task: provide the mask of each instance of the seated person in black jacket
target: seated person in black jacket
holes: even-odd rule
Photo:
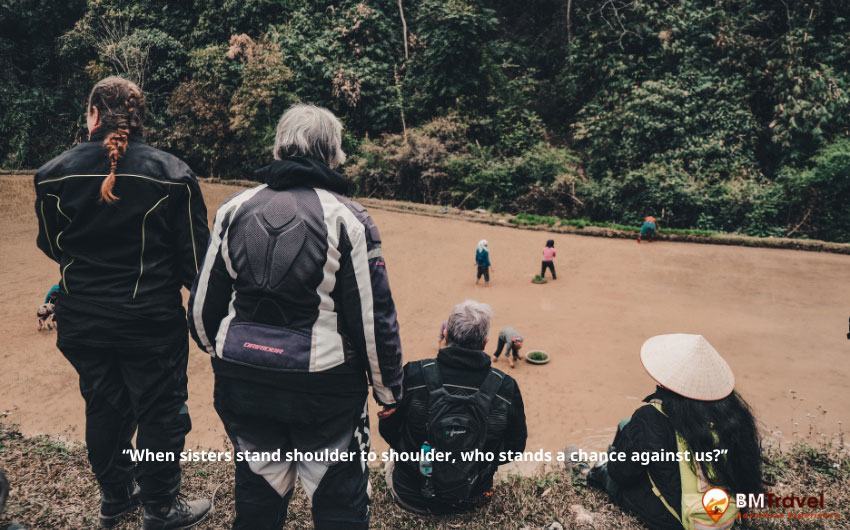
[[[760,444],[754,418],[747,404],[734,390],[734,377],[728,364],[701,335],[670,334],[652,337],[642,347],[641,360],[648,373],[658,384],[656,392],[644,399],[647,404],[637,409],[629,420],[622,421],[608,454],[624,453],[625,457],[591,469],[587,479],[589,485],[605,490],[616,504],[636,515],[650,528],[664,530],[682,529],[690,518],[683,505],[696,506],[692,513],[703,518],[702,495],[713,487],[720,487],[734,500],[735,493],[757,493],[762,491]],[[640,462],[643,455],[679,453],[678,433],[683,444],[681,448],[690,453],[689,462],[681,466],[677,460]],[[734,522],[734,507],[724,509],[727,514],[707,527],[726,528]],[[729,451],[716,462],[695,461],[694,455],[711,453],[716,449]]]
[[[419,461],[390,461],[387,467],[387,483],[396,502],[405,509],[419,513],[453,513],[473,509],[485,502],[493,483],[493,476],[498,466],[509,460],[508,454],[525,450],[527,434],[523,403],[519,388],[514,379],[491,367],[489,356],[483,350],[487,340],[492,312],[488,305],[468,300],[454,307],[448,319],[446,336],[447,346],[439,351],[437,358],[408,363],[404,368],[404,397],[393,415],[380,415],[379,431],[397,453],[421,455],[424,445],[445,451],[433,426],[443,420],[434,417],[439,405],[437,397],[443,391],[452,396],[468,396],[487,404],[482,417],[486,423],[486,435],[479,439],[480,451],[494,453],[494,462],[482,462],[451,470],[434,463],[433,470],[421,467]],[[456,490],[448,491],[443,488],[449,483],[452,472],[477,477],[460,498]],[[452,425],[447,434],[451,437],[459,431]],[[466,432],[463,436],[479,434]]]

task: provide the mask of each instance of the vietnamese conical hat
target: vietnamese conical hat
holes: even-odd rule
[[[685,397],[697,400],[710,401],[722,399],[733,392],[735,381],[734,376],[728,364],[703,336],[690,334],[667,334],[653,337],[647,340],[641,348],[641,361],[649,375],[662,386]]]

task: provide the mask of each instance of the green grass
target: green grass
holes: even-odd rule
[[[511,223],[520,226],[548,226],[552,228],[557,227],[571,227],[581,229],[588,227],[593,227],[609,229],[638,234],[641,228],[636,225],[625,225],[617,223],[601,221],[595,221],[585,218],[560,218],[553,216],[544,216],[526,213],[519,213],[510,220]],[[665,234],[709,237],[719,234],[715,231],[689,228],[661,228],[658,233]]]

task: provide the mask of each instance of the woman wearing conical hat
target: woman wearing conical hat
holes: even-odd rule
[[[622,421],[608,454],[625,454],[625,461],[611,459],[604,465],[592,468],[587,476],[588,484],[607,491],[614,502],[637,516],[652,529],[729,528],[735,522],[734,494],[762,492],[761,451],[755,420],[749,407],[734,389],[734,376],[728,364],[702,335],[670,334],[649,338],[641,348],[641,361],[648,374],[657,384],[655,392],[644,399],[647,404],[637,409],[629,420]],[[713,502],[703,503],[712,488],[720,488],[728,494],[731,502],[717,508]],[[687,460],[652,461],[652,455],[688,454]]]

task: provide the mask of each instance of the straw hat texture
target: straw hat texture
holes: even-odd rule
[[[641,362],[651,377],[661,385],[674,392],[691,399],[707,401],[719,400],[731,394],[734,389],[735,380],[731,368],[710,343],[702,335],[684,334],[667,334],[653,337],[647,340],[641,348]]]

